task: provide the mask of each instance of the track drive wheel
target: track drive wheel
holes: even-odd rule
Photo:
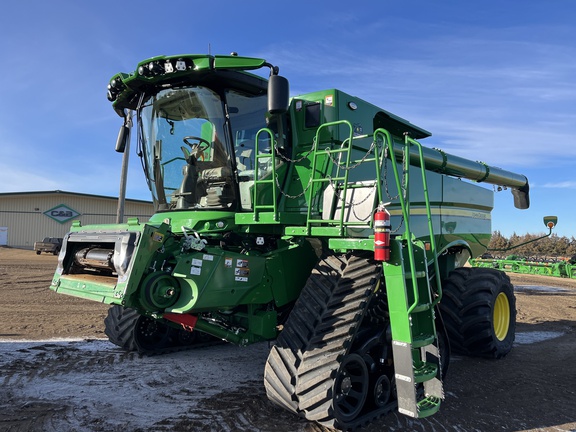
[[[509,278],[504,272],[498,270],[486,268],[458,268],[451,272],[449,276],[443,283],[443,296],[440,307],[445,327],[449,337],[451,348],[454,352],[467,355],[491,358],[502,358],[511,350],[515,336],[516,314],[514,290]]]

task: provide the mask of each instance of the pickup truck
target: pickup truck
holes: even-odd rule
[[[57,238],[47,237],[43,239],[43,241],[34,243],[34,249],[39,256],[42,252],[51,253],[56,256],[60,251],[63,242],[63,238]]]

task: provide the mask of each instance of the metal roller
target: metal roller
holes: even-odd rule
[[[114,249],[109,249],[94,247],[89,247],[80,250],[75,253],[75,263],[86,268],[92,268],[105,269],[115,271],[114,260],[113,262],[114,253]]]

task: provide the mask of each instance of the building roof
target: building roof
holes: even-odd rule
[[[76,196],[81,197],[96,198],[105,199],[118,200],[118,197],[115,197],[100,195],[73,192],[58,190],[54,190],[50,191],[39,191],[17,192],[0,192],[0,198],[4,196],[9,196],[32,195],[45,195],[56,194]],[[141,200],[126,198],[126,201],[130,202],[151,204],[151,201]]]

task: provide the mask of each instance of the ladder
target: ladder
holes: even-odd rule
[[[323,124],[317,129],[310,156],[310,176],[305,191],[307,209],[305,224],[300,227],[288,227],[286,231],[296,235],[305,235],[335,237],[347,237],[347,227],[362,228],[371,228],[372,220],[372,211],[376,203],[382,200],[380,172],[382,160],[379,154],[378,147],[374,141],[369,149],[364,146],[354,145],[357,141],[369,138],[369,135],[354,135],[352,124],[347,119]],[[349,215],[356,203],[355,192],[371,191],[358,201],[369,203],[370,210],[365,218],[350,219]],[[348,136],[338,144],[332,140],[322,143],[322,137],[326,135],[329,128],[340,128],[348,131]],[[373,164],[373,168],[364,165],[361,169],[368,169],[373,175],[364,176],[367,181],[350,181],[350,172],[364,164]],[[352,158],[353,150],[363,155],[358,159]]]
[[[276,153],[274,149],[269,153],[261,153],[258,147],[259,134],[269,135],[273,143],[274,133],[266,128],[260,130],[256,136],[255,165],[252,198],[254,212],[236,214],[236,222],[242,224],[285,224],[285,234],[301,236],[322,236],[336,238],[343,238],[347,236],[347,228],[372,229],[372,211],[382,198],[381,185],[381,165],[383,160],[379,154],[379,147],[374,140],[369,148],[358,144],[359,140],[368,139],[370,135],[355,135],[352,124],[345,120],[322,124],[317,130],[309,152],[296,161],[292,161],[295,166],[299,163],[308,168],[302,172],[308,173],[308,178],[304,181],[302,194],[295,196],[288,196],[282,189],[279,183],[276,168]],[[283,211],[279,209],[280,193],[287,199],[298,199],[302,196],[306,206],[303,212]],[[362,220],[347,217],[353,211],[357,200],[369,209]],[[361,166],[363,170],[368,169],[370,174],[363,177],[368,181],[350,181],[350,172]],[[335,128],[348,137],[340,141],[328,137]],[[373,243],[369,241],[361,242],[354,243],[355,248],[371,250]],[[270,165],[270,170],[263,177],[258,168],[261,163]],[[353,152],[363,155],[357,159],[352,157]],[[361,199],[356,199],[354,195],[360,195]]]
[[[264,222],[260,217],[262,212],[268,216],[268,222],[274,222],[278,223],[277,180],[275,155],[274,134],[270,129],[265,128],[258,131],[255,138],[255,148],[253,202],[253,218],[254,222]],[[260,151],[259,145],[261,133],[269,136],[271,147],[270,153],[264,153]],[[269,194],[267,202],[261,204],[260,194],[262,185],[271,186],[271,194]],[[270,167],[270,174],[262,179],[259,167],[264,160]]]
[[[389,153],[399,196],[405,227],[404,235],[390,240],[391,258],[383,267],[386,285],[392,331],[392,343],[399,412],[410,417],[424,418],[437,412],[444,397],[441,376],[442,371],[438,336],[436,331],[434,309],[441,297],[441,286],[426,178],[426,173],[421,144],[406,135],[404,145],[395,145],[389,133],[383,129],[378,129],[374,135],[375,141],[379,136],[383,141]],[[415,240],[410,228],[409,178],[408,174],[412,148],[416,148],[420,164],[430,238],[429,245],[420,240]],[[428,268],[427,247],[431,253],[436,289],[432,289]],[[398,152],[403,152],[404,186],[401,181],[396,162]]]

